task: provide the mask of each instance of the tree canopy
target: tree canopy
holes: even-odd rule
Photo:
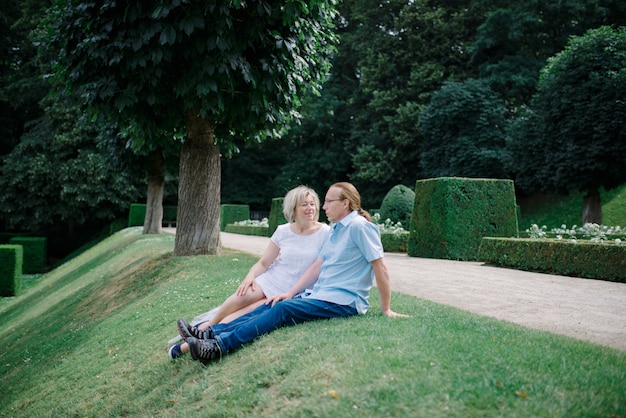
[[[589,29],[604,25],[626,25],[626,3],[620,0],[570,0],[564,1],[542,0],[512,2],[503,0],[487,0],[482,3],[487,11],[486,18],[478,28],[471,48],[472,64],[478,68],[480,78],[489,82],[493,90],[501,94],[513,111],[520,106],[528,103],[534,93],[540,70],[544,67],[548,59],[563,49],[571,36],[580,36]]]
[[[137,126],[134,137],[144,134],[143,141],[164,131],[171,135],[185,128],[184,118],[187,111],[192,110],[215,126],[215,139],[225,152],[247,138],[257,137],[277,123],[290,120],[303,88],[317,85],[326,71],[325,59],[329,56],[334,38],[332,32],[323,26],[332,16],[331,2],[318,1],[302,2],[191,1],[175,0],[150,3],[132,2],[60,0],[56,2],[51,19],[54,29],[49,38],[49,47],[60,52],[54,70],[67,81],[68,88],[80,94],[84,101],[106,116],[120,118]]]
[[[24,131],[24,125],[42,116],[42,110],[39,106],[39,101],[48,93],[48,86],[41,76],[39,63],[37,59],[36,29],[45,14],[45,10],[50,4],[50,0],[38,0],[18,1],[0,0],[0,155],[8,153],[15,147]]]
[[[423,150],[421,156],[421,164],[424,175],[428,177],[457,176],[507,178],[502,162],[505,142],[505,108],[503,100],[491,90],[486,82],[472,79],[463,82],[447,83],[433,96],[428,107],[420,114],[420,128],[423,138]]]
[[[13,230],[40,231],[52,226],[67,228],[68,235],[72,236],[72,229],[103,221],[109,222],[128,210],[128,202],[138,199],[141,195],[140,188],[143,184],[133,174],[132,170],[121,161],[115,160],[114,155],[100,151],[98,137],[108,132],[82,119],[79,109],[58,98],[48,98],[43,101],[44,115],[29,127],[19,144],[4,159],[0,171],[0,186],[4,192],[0,195],[0,202],[7,227]]]
[[[514,156],[511,168],[517,171],[517,182],[522,188],[541,184],[541,188],[546,191],[571,190],[587,191],[589,198],[597,199],[599,187],[610,189],[626,182],[626,129],[623,122],[626,106],[626,28],[612,30],[609,26],[588,31],[581,37],[573,37],[564,50],[549,60],[541,75],[537,88],[537,93],[531,102],[529,110],[516,126],[511,146]],[[596,213],[591,221],[601,223],[601,215]],[[528,149],[533,149],[534,159],[524,155]]]
[[[334,1],[307,1],[255,2],[224,0],[201,1],[175,0],[152,3],[136,2],[57,0],[52,15],[47,48],[59,52],[54,71],[66,82],[67,87],[100,115],[115,120],[121,126],[135,126],[132,140],[142,142],[171,141],[177,133],[185,132],[180,156],[179,199],[175,255],[187,255],[219,252],[220,153],[228,153],[249,140],[260,141],[294,118],[301,96],[306,89],[318,87],[326,73],[335,38],[332,29]]]

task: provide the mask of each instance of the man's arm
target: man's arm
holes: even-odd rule
[[[318,279],[323,261],[321,258],[316,258],[315,260],[288,292],[280,294],[268,299],[264,304],[272,304],[272,307],[277,302],[281,300],[294,298],[294,296],[312,286]]]
[[[399,314],[391,310],[391,292],[390,275],[385,261],[383,257],[375,260],[370,263],[371,264],[375,274],[376,282],[380,298],[380,304],[383,314],[389,317],[407,317],[409,315]]]

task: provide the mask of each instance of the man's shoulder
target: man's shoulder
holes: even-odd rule
[[[362,216],[358,214],[350,220],[347,225],[352,230],[378,231],[378,227],[373,223]]]

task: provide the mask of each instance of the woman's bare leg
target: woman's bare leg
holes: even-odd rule
[[[252,287],[243,295],[239,296],[234,294],[227,298],[222,305],[213,318],[206,322],[199,325],[198,328],[203,330],[214,324],[222,322],[227,316],[258,302],[265,299],[265,295],[258,284],[253,291]]]
[[[267,298],[264,298],[245,307],[227,316],[222,320],[218,323],[224,323],[222,324],[228,323],[252,311],[261,305],[266,302]]]
[[[250,312],[255,309],[266,301],[265,295],[261,292],[263,298],[246,306],[232,313],[226,315],[219,323],[227,323],[237,318]],[[181,352],[185,353],[189,352],[189,345],[185,342],[180,345]],[[203,330],[208,328],[211,324],[210,325],[208,321],[199,325],[198,328]],[[239,296],[233,295],[234,296],[239,299],[243,297]],[[216,323],[218,322],[210,321]],[[221,311],[221,309],[217,312]],[[245,294],[248,295],[248,293]]]

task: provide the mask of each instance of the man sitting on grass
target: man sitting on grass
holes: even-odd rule
[[[201,332],[182,318],[178,320],[178,328],[181,335],[188,343],[192,357],[206,364],[221,358],[222,354],[231,352],[260,336],[282,327],[314,320],[349,316],[366,313],[369,307],[368,298],[375,274],[383,314],[390,317],[408,317],[391,310],[391,296],[390,277],[385,261],[379,230],[370,220],[369,214],[361,208],[361,198],[356,188],[350,183],[334,183],[327,192],[323,207],[329,221],[334,223],[333,229],[322,248],[318,257],[295,285],[286,293],[275,296],[252,312],[226,324],[216,324]],[[312,290],[301,297],[293,297],[312,286]]]

